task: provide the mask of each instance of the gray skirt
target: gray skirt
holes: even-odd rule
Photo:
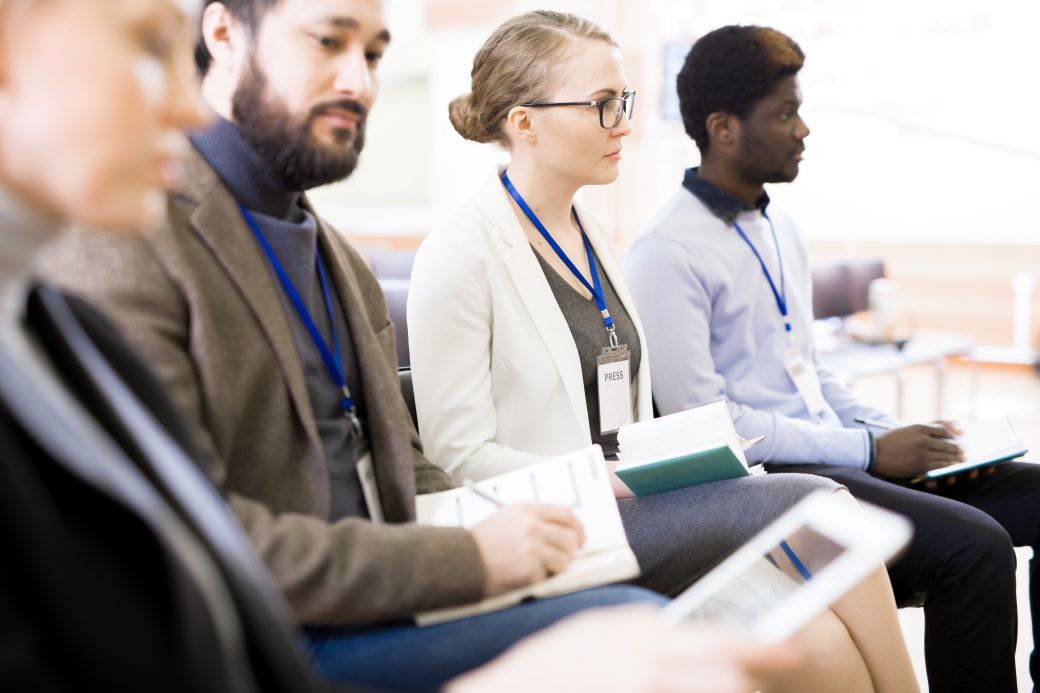
[[[746,477],[715,482],[644,497],[619,499],[618,506],[629,542],[639,562],[642,575],[632,583],[674,597],[699,578],[798,501],[816,490],[836,490],[843,487],[830,479],[808,474],[785,473]]]

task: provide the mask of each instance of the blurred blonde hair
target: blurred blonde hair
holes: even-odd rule
[[[52,0],[0,0],[0,47],[9,45],[13,33],[19,25],[18,18],[29,10]],[[5,56],[0,51],[0,76],[4,66],[2,58]]]
[[[616,47],[617,43],[610,34],[591,21],[568,13],[540,10],[523,14],[506,21],[495,30],[476,54],[471,73],[471,93],[454,98],[449,105],[449,118],[456,131],[465,139],[483,143],[493,142],[509,147],[509,141],[501,127],[510,109],[519,104],[544,100],[556,78],[555,69],[564,62],[576,39],[600,40]]]
[[[6,32],[11,28],[9,22],[13,20],[19,14],[27,10],[36,5],[42,4],[48,0],[0,0],[0,24]]]

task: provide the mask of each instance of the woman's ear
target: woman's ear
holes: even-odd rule
[[[534,144],[537,140],[537,132],[530,107],[517,106],[511,109],[506,117],[506,133],[510,140],[524,142],[530,144]]]

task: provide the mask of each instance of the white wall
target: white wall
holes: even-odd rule
[[[678,184],[683,167],[697,164],[697,153],[678,122],[660,118],[661,91],[675,87],[663,83],[661,53],[666,42],[687,42],[720,25],[737,22],[770,25],[791,34],[808,55],[801,78],[805,100],[804,115],[812,130],[800,179],[793,185],[774,186],[771,195],[796,215],[810,239],[1012,242],[1040,243],[1034,186],[1040,179],[1040,96],[1037,89],[1040,47],[1033,35],[1040,22],[1040,4],[1031,0],[796,0],[564,0],[533,2],[502,3],[502,16],[542,6],[585,14],[613,32],[621,43],[631,86],[639,91],[639,103],[619,182],[585,194],[599,217],[613,226],[621,246]],[[489,147],[465,142],[452,130],[446,116],[448,100],[468,89],[472,56],[494,25],[429,30],[423,0],[392,0],[389,18],[394,39],[384,66],[384,92],[370,122],[368,143],[358,172],[350,181],[316,193],[317,204],[346,230],[369,233],[423,233],[468,196],[502,154]]]

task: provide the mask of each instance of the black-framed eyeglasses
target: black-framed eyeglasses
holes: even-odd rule
[[[625,92],[620,96],[610,97],[595,101],[555,102],[544,102],[524,103],[519,105],[525,107],[583,106],[594,107],[599,110],[600,126],[606,129],[612,129],[620,123],[623,113],[630,121],[633,117],[636,91]]]

